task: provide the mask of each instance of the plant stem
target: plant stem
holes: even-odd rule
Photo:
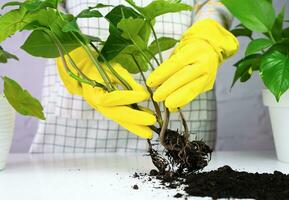
[[[141,69],[134,55],[131,55],[139,70],[141,74],[143,80],[147,89],[150,94],[150,97],[153,103],[156,113],[157,117],[157,121],[158,121],[160,127],[162,127],[163,123],[162,121],[162,117],[159,105],[158,104],[158,103],[153,100],[153,92],[150,87],[149,88],[146,84],[146,78]]]
[[[157,45],[159,53],[159,58],[161,63],[163,63],[163,57],[162,57],[160,45],[158,39],[154,28],[150,20],[149,23],[151,29]]]
[[[99,87],[104,89],[107,90],[107,89],[103,84],[96,82],[96,81],[89,78],[85,75],[82,72],[73,61],[69,54],[68,54],[63,46],[56,36],[55,36],[53,32],[45,31],[50,37],[56,46],[60,55],[65,69],[69,76],[82,83],[85,83],[90,85],[94,87]],[[71,63],[74,68],[81,76],[81,77],[78,76],[71,71],[68,66],[65,59],[65,54],[68,55],[69,59],[73,62]]]
[[[184,136],[186,141],[190,140],[189,139],[189,132],[187,123],[183,114],[181,111],[181,109],[178,109],[179,113],[180,114],[182,123],[184,127]]]
[[[160,63],[156,57],[148,50],[147,51],[154,60],[159,67]]]
[[[165,134],[167,130],[169,122],[170,113],[168,109],[169,108],[165,108],[164,118],[162,128],[161,126],[160,136],[160,140],[161,144],[165,147],[166,146],[165,141]]]
[[[119,75],[114,69],[111,65],[104,57],[93,43],[90,43],[90,44],[93,48],[100,56],[105,62],[105,63],[111,72],[123,85],[127,90],[132,90],[132,89],[128,82]]]
[[[276,43],[276,41],[271,31],[268,32],[268,33],[271,40],[275,43]]]
[[[108,89],[108,91],[113,91],[115,89],[112,83],[112,82],[107,74],[101,65],[96,59],[93,55],[89,47],[80,40],[75,34],[76,33],[71,32],[73,36],[74,36],[84,49],[92,62],[93,62],[99,73],[105,83],[105,84]]]

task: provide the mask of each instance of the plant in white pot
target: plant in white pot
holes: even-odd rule
[[[237,1],[233,0],[221,0],[235,17],[239,19],[242,24],[238,25],[232,32],[237,36],[245,36],[250,38],[251,40],[245,52],[245,57],[235,64],[236,69],[232,87],[238,79],[242,82],[249,80],[253,72],[255,71],[259,72],[260,76],[264,83],[267,89],[263,90],[263,96],[264,104],[269,107],[270,114],[276,150],[278,159],[285,162],[289,162],[289,148],[288,144],[289,138],[289,125],[288,121],[289,115],[289,92],[287,91],[289,88],[289,27],[285,25],[289,21],[284,19],[286,8],[286,4],[278,15],[274,8],[271,0],[241,0]]]
[[[35,116],[40,119],[45,119],[43,112],[43,109],[39,101],[30,95],[29,92],[21,88],[21,86],[15,81],[5,76],[1,76],[4,82],[4,91],[0,91],[0,170],[3,170],[5,167],[7,159],[10,149],[12,141],[14,129],[15,119],[15,109],[19,113],[23,115]],[[15,55],[11,54],[6,51],[0,46],[0,63],[7,63],[8,59],[19,59]]]

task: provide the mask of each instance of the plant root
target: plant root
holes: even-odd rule
[[[211,148],[202,141],[189,141],[185,135],[180,134],[176,131],[171,130],[167,129],[164,135],[163,145],[165,148],[165,154],[163,155],[159,154],[156,150],[155,151],[149,141],[149,154],[151,157],[153,163],[159,171],[160,174],[164,174],[170,172],[175,172],[179,174],[183,174],[184,173],[188,174],[196,172],[202,169],[207,166],[211,158],[211,154],[212,152]]]

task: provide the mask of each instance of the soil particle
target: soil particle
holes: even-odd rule
[[[179,198],[183,197],[183,194],[179,193],[178,193],[174,195],[175,198]]]
[[[138,185],[135,184],[132,188],[135,190],[138,190],[139,189]]]
[[[152,169],[149,174],[151,176],[155,176],[159,174],[157,170],[153,169]]]
[[[140,176],[136,171],[133,175],[133,178],[139,178]]]

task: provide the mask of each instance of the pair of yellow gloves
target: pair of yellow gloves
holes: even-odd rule
[[[213,88],[216,77],[218,67],[223,61],[237,52],[239,45],[238,40],[228,31],[217,22],[211,19],[206,19],[196,23],[184,33],[183,37],[171,56],[152,72],[147,79],[146,83],[149,87],[156,88],[153,98],[157,102],[164,101],[167,108],[173,111],[188,104],[199,95]],[[136,109],[131,105],[149,99],[150,95],[145,88],[134,80],[127,70],[118,64],[112,64],[117,73],[132,87],[132,90],[117,90],[109,92],[97,87],[94,88],[87,84],[81,84],[72,78],[67,74],[60,58],[57,61],[58,70],[65,86],[71,94],[79,95],[83,97],[92,107],[105,116],[113,120],[131,132],[143,138],[152,138],[153,133],[149,126],[156,124],[156,116],[147,109]],[[82,72],[92,79],[100,83],[104,82],[94,65],[82,48],[71,51],[70,55]],[[107,69],[107,73],[115,85],[121,85],[121,83]],[[75,72],[71,66],[69,66],[70,70]]]

